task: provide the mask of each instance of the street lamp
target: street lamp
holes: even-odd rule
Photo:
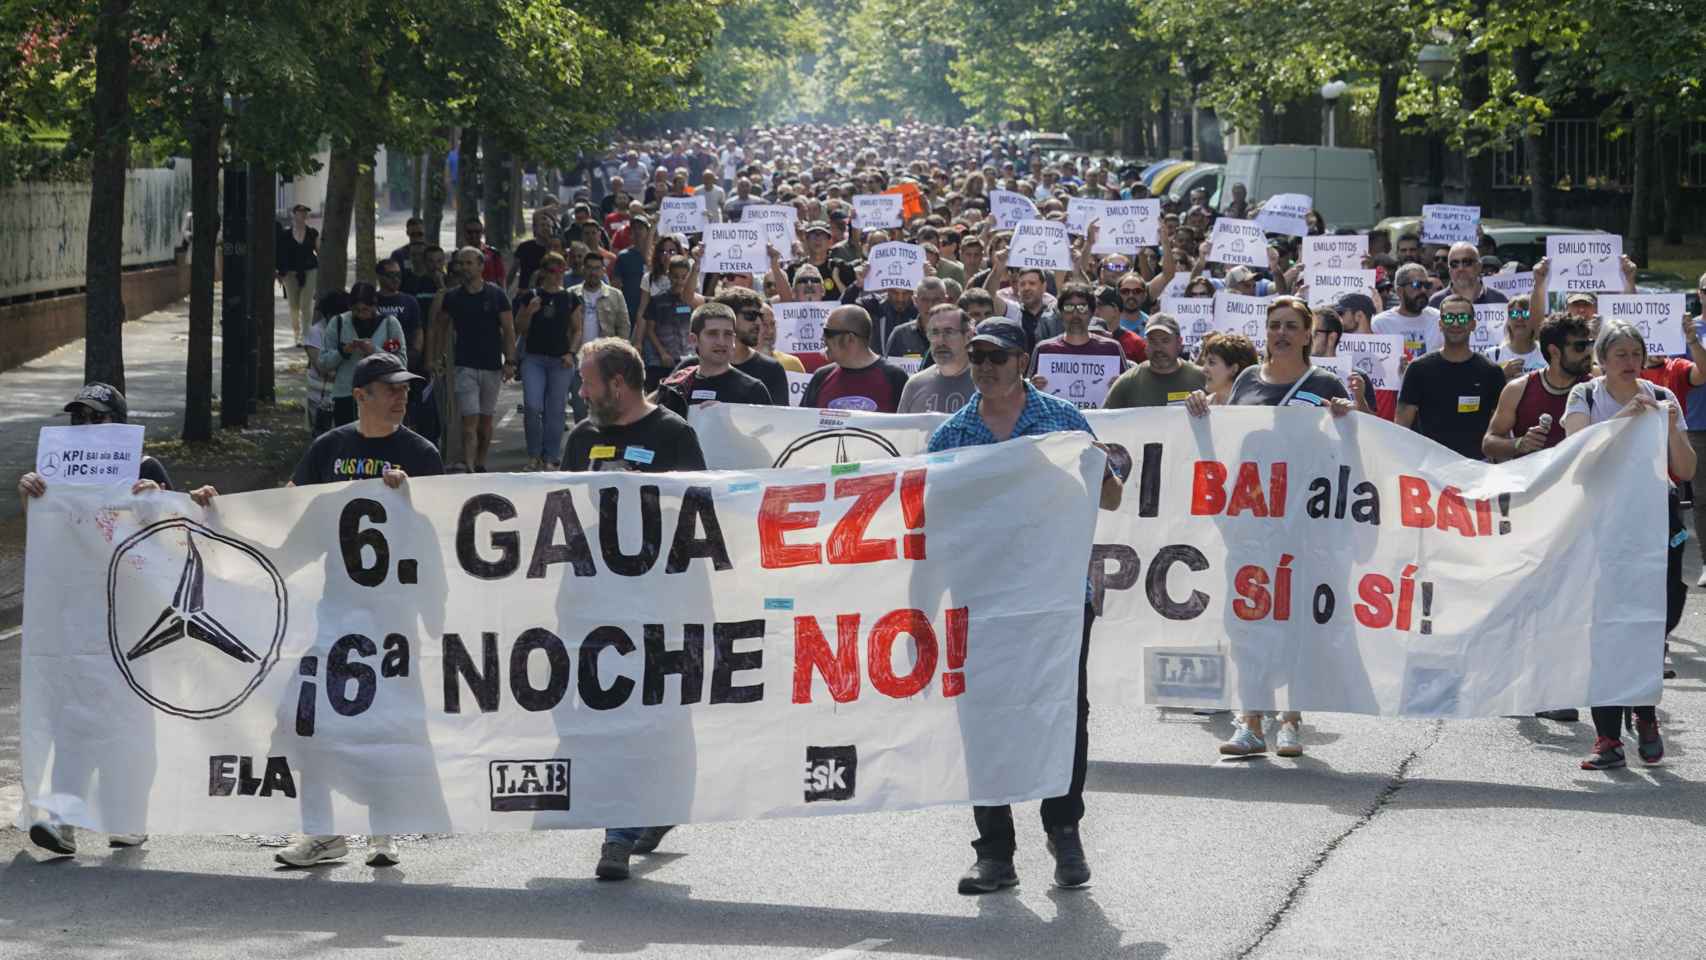
[[[1320,87],[1320,94],[1326,104],[1327,117],[1326,134],[1326,146],[1331,147],[1336,146],[1336,131],[1335,127],[1336,113],[1336,102],[1343,94],[1347,88],[1347,84],[1342,81],[1332,81]]]
[[[1450,46],[1438,43],[1432,43],[1422,46],[1417,55],[1417,69],[1433,86],[1435,113],[1437,118],[1440,100],[1440,85],[1456,66],[1456,55]],[[1436,134],[1431,138],[1429,154],[1429,203],[1444,203],[1443,179],[1444,175],[1443,136]]]

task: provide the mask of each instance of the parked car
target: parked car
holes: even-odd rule
[[[1220,191],[1224,173],[1224,165],[1212,163],[1198,163],[1173,179],[1166,192],[1166,199],[1174,203],[1187,201],[1192,191],[1199,187],[1204,188],[1210,208],[1218,208],[1218,195]]]
[[[1314,208],[1320,211],[1329,227],[1363,229],[1374,226],[1381,217],[1382,198],[1379,172],[1374,152],[1368,149],[1294,145],[1252,145],[1235,147],[1229,155],[1223,177],[1223,184],[1243,183],[1252,204],[1279,194],[1303,194],[1311,197]]]
[[[1067,134],[1055,132],[1032,131],[1021,134],[1017,139],[1017,144],[1022,152],[1027,153],[1033,148],[1041,151],[1045,159],[1072,152],[1076,149],[1071,138]]]

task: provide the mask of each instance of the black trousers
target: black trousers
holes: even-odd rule
[[[1094,610],[1087,602],[1084,609],[1081,646],[1078,667],[1078,693],[1074,755],[1071,781],[1066,794],[1042,800],[1041,819],[1045,831],[1055,827],[1076,826],[1084,815],[1083,789],[1086,778],[1089,704],[1087,694],[1087,664]],[[1017,847],[1011,805],[975,806],[973,812],[979,835],[972,845],[980,858],[1011,859]]]

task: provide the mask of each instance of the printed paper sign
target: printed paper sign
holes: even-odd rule
[[[1182,270],[1175,273],[1173,277],[1164,286],[1161,297],[1183,297],[1190,284],[1191,278],[1188,272]]]
[[[901,368],[910,376],[919,372],[923,363],[923,356],[914,354],[887,357],[889,362]]]
[[[1264,201],[1254,220],[1265,232],[1301,237],[1309,235],[1306,216],[1312,208],[1312,197],[1301,194],[1276,194]]]
[[[1513,299],[1518,296],[1531,296],[1534,286],[1533,272],[1501,273],[1482,276],[1482,282],[1485,287],[1498,291]]]
[[[802,400],[813,374],[785,370],[789,389],[789,405],[799,407]]]
[[[1064,223],[1041,220],[1025,220],[1016,225],[1008,253],[1008,263],[1011,268],[1036,268],[1048,271],[1071,271],[1074,266],[1067,229]]]
[[[841,305],[834,301],[780,301],[771,305],[776,319],[776,350],[794,355],[819,353],[824,349],[823,330],[830,312]]]
[[[768,235],[766,227],[739,223],[707,223],[705,232],[703,272],[708,273],[761,275],[769,270]]]
[[[681,197],[665,196],[660,201],[660,220],[659,233],[664,234],[680,234],[691,235],[704,233],[708,221],[705,205],[706,197],[702,195]]]
[[[1100,217],[1106,201],[1096,199],[1073,196],[1068,198],[1066,222],[1068,232],[1075,236],[1083,236],[1087,234],[1089,225]]]
[[[1194,356],[1202,340],[1216,331],[1216,299],[1207,297],[1194,298],[1163,296],[1161,310],[1175,318],[1179,324],[1184,356]]]
[[[903,225],[903,215],[904,197],[898,194],[878,194],[876,195],[857,195],[853,196],[854,218],[854,225],[861,230],[896,228]]]
[[[1368,235],[1340,235],[1307,236],[1303,238],[1303,261],[1306,271],[1322,270],[1332,272],[1363,269],[1368,249]]]
[[[1479,237],[1478,230],[1481,218],[1480,208],[1475,206],[1436,204],[1425,204],[1422,209],[1422,242],[1429,244],[1449,244],[1459,242],[1478,243]]]
[[[1094,409],[1100,407],[1110,387],[1121,371],[1121,359],[1117,357],[1051,353],[1040,353],[1037,358],[1037,373],[1045,379],[1047,393],[1069,400],[1080,409]]]
[[[1686,294],[1608,294],[1599,297],[1598,311],[1601,318],[1627,321],[1635,326],[1645,339],[1648,356],[1673,356],[1687,353],[1686,339],[1683,330],[1683,320],[1686,310]]]
[[[1221,332],[1240,334],[1250,339],[1260,350],[1266,344],[1266,311],[1271,298],[1237,294],[1222,290],[1216,293],[1214,300],[1215,305],[1216,329]]]
[[[865,290],[876,291],[894,289],[913,291],[923,281],[925,257],[923,248],[919,245],[895,241],[878,244],[870,249],[869,272],[866,277]]]
[[[798,209],[789,204],[753,204],[742,209],[740,223],[749,225],[756,224],[764,226],[769,236],[769,243],[785,256],[790,254],[795,243],[800,239],[797,234],[798,222]]]
[[[1106,457],[1086,434],[1064,432],[932,456],[738,472],[506,474],[411,478],[401,491],[375,480],[225,495],[206,511],[175,492],[136,497],[101,487],[56,487],[30,508],[21,686],[19,734],[24,807],[100,832],[312,834],[478,832],[856,813],[944,804],[988,804],[1062,795],[1071,778],[1085,584]],[[610,465],[643,464],[652,451],[633,445],[603,453]],[[991,503],[1048,507],[1018,511],[988,524]],[[822,423],[825,411],[774,407]]]
[[[1310,271],[1308,275],[1308,302],[1311,307],[1335,306],[1341,296],[1348,294],[1363,293],[1373,298],[1375,294],[1376,270],[1355,269],[1334,271],[1323,269]]]
[[[1470,348],[1479,352],[1486,353],[1503,343],[1505,327],[1508,321],[1508,309],[1506,303],[1478,304],[1474,306],[1475,328],[1471,335]]]
[[[1160,201],[1153,199],[1129,201],[1108,201],[1104,203],[1102,214],[1098,222],[1098,236],[1091,252],[1107,254],[1118,253],[1135,255],[1141,246],[1153,246],[1159,244]]]
[[[997,229],[1006,230],[1012,229],[1021,221],[1041,219],[1038,209],[1032,200],[1020,193],[998,189],[989,191],[989,199],[991,206],[991,213],[996,217]]]
[[[44,427],[39,431],[35,471],[52,487],[64,484],[106,485],[115,484],[131,485],[138,479],[143,448],[145,429],[142,425],[113,423]]]
[[[1327,370],[1333,373],[1346,388],[1349,393],[1353,368],[1349,357],[1336,355],[1331,357],[1311,356],[1310,361],[1312,366]]]
[[[1579,292],[1621,292],[1624,288],[1621,259],[1623,255],[1622,236],[1614,234],[1565,234],[1546,237],[1546,250],[1549,261],[1548,292],[1564,295]]]
[[[1628,543],[1658,543],[1666,536],[1663,467],[1653,453],[1662,443],[1665,418],[1653,412],[1587,428],[1556,447],[1496,465],[1466,460],[1423,436],[1373,416],[1332,417],[1320,409],[1216,406],[1204,422],[1164,409],[1091,410],[1084,416],[1115,458],[1135,461],[1121,509],[1099,513],[1090,576],[1096,618],[1088,672],[1093,702],[1130,702],[1138,690],[1147,703],[1414,716],[1488,717],[1529,714],[1557,703],[1652,703],[1659,696],[1665,603],[1663,550],[1622,550]],[[695,409],[693,423],[713,468],[762,468],[821,431],[815,411],[737,404]],[[837,424],[849,461],[918,452],[945,415],[889,415],[852,414]],[[1275,612],[1275,563],[1289,553],[1290,616]],[[1558,584],[1597,583],[1593,590],[1559,590]],[[839,441],[812,442],[806,454]]]
[[[1404,337],[1396,334],[1344,334],[1339,340],[1337,354],[1348,359],[1354,371],[1361,373],[1376,390],[1398,390],[1401,385],[1401,365],[1404,353]]]
[[[1208,258],[1209,262],[1258,267],[1268,266],[1267,242],[1264,232],[1254,221],[1223,218],[1215,221],[1210,237],[1211,248]]]

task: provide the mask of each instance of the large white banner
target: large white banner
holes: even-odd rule
[[[1660,696],[1665,603],[1666,481],[1660,468],[1664,420],[1656,414],[1594,426],[1555,448],[1496,465],[1463,459],[1410,431],[1365,414],[1334,419],[1324,411],[1232,406],[1197,420],[1178,408],[1088,411],[1086,418],[1117,460],[1131,463],[1122,509],[1100,514],[1090,574],[1098,610],[1090,663],[1092,695],[1164,705],[1316,710],[1407,716],[1501,716],[1565,706],[1655,703]],[[755,453],[754,465],[803,441],[821,455],[844,439],[849,459],[917,452],[944,415],[851,414],[830,427],[803,411],[726,404],[693,413],[704,449]]]
[[[412,479],[399,491],[373,481],[223,496],[204,512],[182,495],[54,486],[29,509],[22,695],[23,778],[27,803],[78,825],[111,832],[389,833],[618,826],[899,809],[939,803],[1000,803],[1062,794],[1070,779],[1087,566],[1105,457],[1083,437],[1059,436],[919,458],[736,473],[491,475]]]

